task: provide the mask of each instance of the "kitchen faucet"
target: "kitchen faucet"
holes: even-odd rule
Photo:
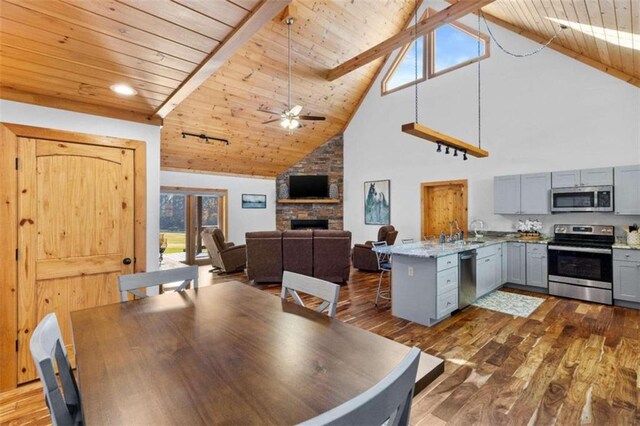
[[[454,220],[450,222],[450,228],[449,241],[455,241],[459,238],[461,229],[460,228],[457,220]],[[456,227],[456,232],[457,230],[455,237],[453,234],[453,227],[454,223]]]

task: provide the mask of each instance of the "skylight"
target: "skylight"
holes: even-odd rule
[[[640,34],[633,34],[628,32],[596,26],[549,17],[545,18],[562,25],[565,25],[584,34],[592,36],[596,38],[618,46],[640,51]]]

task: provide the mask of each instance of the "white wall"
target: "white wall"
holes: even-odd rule
[[[640,163],[640,89],[550,49],[531,57],[514,58],[502,52],[492,42],[491,57],[482,62],[482,147],[491,153],[488,159],[471,158],[467,161],[435,152],[436,145],[402,133],[400,129],[402,124],[414,121],[414,87],[383,96],[380,92],[380,83],[395,56],[387,63],[344,134],[345,176],[344,180],[345,228],[353,232],[354,242],[374,238],[378,227],[363,225],[363,182],[368,180],[391,179],[391,221],[400,231],[400,238],[420,238],[420,182],[456,179],[469,179],[469,219],[482,218],[491,230],[511,231],[519,216],[493,215],[493,176],[500,175],[634,164]],[[477,63],[419,84],[419,123],[476,145],[478,140],[477,103]],[[611,214],[566,214],[540,216],[548,233],[553,223],[595,223],[621,226],[640,221],[640,217],[618,216]],[[514,52],[530,52],[539,45],[490,23],[493,33],[502,45]],[[477,29],[476,16],[467,16],[462,22]]]
[[[237,244],[245,244],[245,232],[275,230],[275,202],[276,196],[275,179],[250,178],[205,174],[162,171],[160,177],[161,186],[172,186],[217,189],[228,189],[228,234],[227,239]],[[241,209],[241,196],[243,194],[267,194],[267,209]]]
[[[160,127],[62,110],[3,100],[0,100],[0,121],[4,122],[105,136],[132,139],[146,142],[147,182],[147,270],[157,270],[159,227],[159,185],[160,163]]]

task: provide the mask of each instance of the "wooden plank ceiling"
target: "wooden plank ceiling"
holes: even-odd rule
[[[276,17],[259,31],[222,67],[165,118],[162,133],[161,161],[163,169],[187,169],[220,173],[275,176],[344,129],[381,64],[382,58],[331,83],[326,78],[327,70],[397,33],[409,18],[415,4],[413,0],[360,0],[356,1],[308,0],[293,0],[295,22],[292,27],[292,103],[303,106],[302,114],[326,116],[326,121],[305,122],[305,127],[295,130],[290,136],[277,122],[265,125],[261,122],[278,117],[256,111],[261,107],[277,111],[285,110],[287,102],[287,26]],[[181,131],[206,134],[230,139],[228,147],[214,141],[209,144],[193,138],[182,139]]]
[[[640,88],[640,0],[497,0],[482,9],[488,19],[514,30],[524,36],[539,41],[550,39],[559,29],[560,23],[567,27],[550,47],[558,51],[628,82]]]
[[[208,2],[193,0],[0,0],[0,97],[7,99],[125,119],[148,122],[157,110],[203,61],[261,4],[261,0],[217,0]],[[124,97],[112,92],[109,87],[115,83],[126,83],[137,90],[138,96]]]

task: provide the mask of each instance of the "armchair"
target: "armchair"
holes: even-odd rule
[[[368,241],[363,244],[355,244],[352,253],[352,262],[354,268],[364,271],[378,272],[379,271],[377,258],[375,253],[372,251],[373,241]],[[385,241],[389,246],[394,244],[398,234],[398,231],[391,225],[386,225],[379,229],[376,242]]]
[[[244,270],[246,266],[246,245],[240,245],[237,246],[230,242],[225,242],[225,237],[221,230],[217,228],[206,228],[201,234],[203,242],[206,246],[213,268],[219,268],[220,272],[230,273]]]

